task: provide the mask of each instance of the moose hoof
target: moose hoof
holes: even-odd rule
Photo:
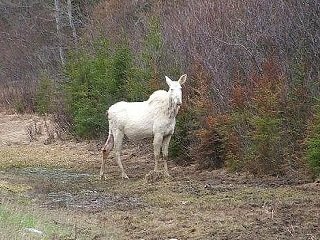
[[[171,176],[168,172],[164,172],[164,176],[167,178],[171,178]]]
[[[122,178],[123,179],[129,179],[129,177],[124,173],[123,172],[121,176]]]
[[[147,183],[152,183],[160,181],[164,178],[164,175],[162,171],[150,171],[149,173],[145,175],[145,179]]]

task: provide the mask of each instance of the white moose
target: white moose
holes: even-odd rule
[[[106,159],[110,152],[114,146],[115,151],[115,155],[117,163],[121,170],[121,177],[128,179],[128,177],[124,170],[120,156],[124,134],[130,139],[136,140],[153,137],[155,164],[154,171],[159,173],[159,168],[158,163],[160,159],[160,152],[162,147],[162,151],[164,163],[164,174],[169,177],[167,164],[169,143],[175,127],[176,121],[176,116],[182,102],[182,94],[181,85],[185,83],[187,75],[183,74],[178,81],[173,81],[168,77],[166,75],[166,82],[169,86],[168,92],[163,90],[156,91],[151,95],[147,101],[141,102],[119,102],[111,106],[107,112],[109,124],[109,135],[107,140],[102,149],[103,156],[100,173],[100,178],[105,180],[105,165]]]

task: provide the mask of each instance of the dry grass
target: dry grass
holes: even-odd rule
[[[102,227],[97,219],[76,212],[72,212],[57,209],[51,210],[40,208],[37,206],[27,202],[23,202],[20,197],[20,204],[8,202],[2,203],[0,207],[0,239],[70,239],[99,239],[100,236],[104,236],[104,239],[120,239],[121,237],[115,229],[110,228],[107,226]],[[15,197],[15,201],[19,198]]]
[[[149,152],[142,153],[138,147],[124,151],[124,165],[131,180],[126,181],[121,179],[119,170],[112,158],[108,159],[108,172],[106,181],[101,182],[98,177],[101,156],[96,143],[57,142],[47,145],[40,141],[27,143],[6,144],[0,145],[0,202],[0,235],[10,239],[21,238],[22,234],[27,234],[24,229],[30,227],[44,231],[46,236],[38,239],[168,239],[173,238],[184,239],[320,239],[319,225],[320,195],[320,184],[274,178],[257,179],[244,175],[234,175],[223,171],[201,172],[196,170],[194,166],[186,167],[178,167],[170,164],[172,178],[147,182],[144,177],[154,166]]]

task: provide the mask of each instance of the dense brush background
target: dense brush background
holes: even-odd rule
[[[248,171],[254,174],[291,175],[302,172],[317,177],[320,171],[320,109],[318,100],[320,89],[320,2],[316,0],[214,0],[106,0],[54,0],[0,0],[0,103],[3,109],[14,109],[18,112],[36,112],[43,115],[51,114],[61,128],[81,138],[93,138],[106,137],[107,127],[105,112],[108,107],[119,100],[136,101],[145,100],[155,89],[166,88],[164,76],[168,75],[175,80],[183,73],[188,73],[188,80],[184,90],[184,103],[177,121],[177,127],[170,152],[177,163],[186,164],[196,161],[200,168],[216,168],[225,167],[234,171]]]

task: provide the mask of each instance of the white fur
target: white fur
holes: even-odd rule
[[[167,166],[168,148],[171,137],[174,131],[176,120],[175,118],[182,102],[182,95],[181,86],[186,80],[187,75],[182,75],[178,81],[172,81],[170,78],[166,77],[166,81],[169,86],[169,91],[159,90],[152,94],[147,101],[141,102],[119,102],[111,106],[108,111],[109,131],[109,135],[107,141],[102,149],[103,153],[103,157],[100,174],[101,178],[104,178],[105,166],[105,159],[114,146],[116,153],[116,160],[122,172],[122,178],[128,178],[123,168],[120,157],[120,153],[122,145],[122,141],[125,134],[130,139],[135,140],[154,137],[153,146],[154,144],[155,166],[155,171],[158,171],[158,161],[160,157],[160,151],[162,147],[165,174],[169,177]]]

